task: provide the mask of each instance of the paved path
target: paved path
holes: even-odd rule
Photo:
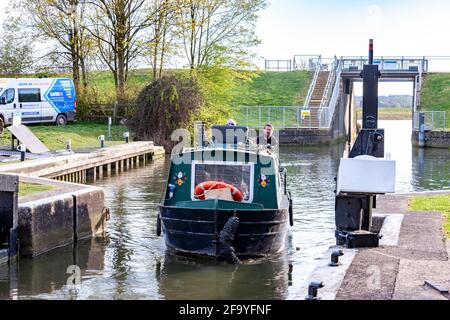
[[[408,202],[411,195],[391,195],[381,197],[377,203],[378,207],[375,212],[381,214],[398,214],[403,216],[398,242],[394,247],[386,245],[371,249],[359,249],[346,273],[341,285],[336,295],[336,299],[341,300],[355,299],[360,300],[388,299],[401,300],[431,299],[445,300],[449,298],[424,285],[425,280],[432,281],[450,290],[450,241],[446,241],[442,230],[443,220],[442,213],[432,212],[408,212]],[[448,192],[442,192],[438,194],[448,194]],[[429,193],[430,196],[437,193]]]

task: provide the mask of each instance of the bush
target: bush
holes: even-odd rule
[[[173,76],[166,76],[153,82],[142,90],[137,99],[137,109],[135,115],[128,124],[130,128],[135,134],[136,138],[142,140],[152,140],[157,145],[165,147],[166,151],[169,151],[177,144],[170,139],[172,133],[177,129],[190,127],[195,114],[198,114],[204,105],[204,97],[196,79],[197,78],[178,75],[177,77]]]

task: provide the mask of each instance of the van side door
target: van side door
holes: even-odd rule
[[[38,88],[18,88],[18,99],[19,111],[21,111],[22,117],[22,123],[33,123],[41,121],[41,90]]]
[[[17,111],[16,94],[15,95],[16,91],[15,88],[6,88],[0,97],[0,113],[3,115],[5,124],[11,124],[12,122],[13,116],[15,111]]]

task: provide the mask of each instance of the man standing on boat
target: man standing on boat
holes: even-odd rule
[[[263,136],[258,135],[257,140],[257,145],[262,145],[262,146],[267,148],[268,149],[276,150],[278,147],[278,143],[277,139],[273,136],[274,130],[273,125],[269,123],[265,125],[264,130]]]

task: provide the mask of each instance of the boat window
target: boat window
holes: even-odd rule
[[[218,181],[227,183],[234,186],[241,191],[244,197],[244,201],[248,201],[250,199],[251,165],[231,165],[209,164],[195,164],[195,185],[208,181]]]

